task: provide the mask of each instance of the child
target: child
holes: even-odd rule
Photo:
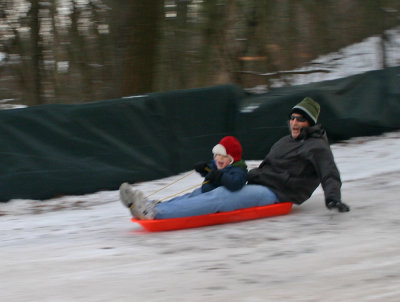
[[[200,162],[195,165],[195,169],[201,176],[205,177],[201,190],[202,193],[210,191],[222,185],[231,191],[235,191],[241,189],[245,184],[247,180],[247,166],[244,160],[241,159],[242,153],[242,147],[239,141],[234,136],[225,136],[212,150],[215,159],[208,163],[206,162]]]
[[[201,188],[197,189],[190,193],[159,203],[147,200],[141,191],[132,189],[127,183],[123,183],[120,187],[120,195],[122,203],[131,210],[132,215],[137,219],[160,219],[191,216],[206,214],[221,211],[216,201],[214,205],[206,198],[202,198],[206,193],[222,187],[229,191],[238,191],[246,184],[247,178],[247,166],[244,160],[242,160],[242,147],[239,141],[233,136],[226,136],[211,150],[214,155],[214,160],[207,162],[200,162],[195,165],[195,170],[205,178]]]

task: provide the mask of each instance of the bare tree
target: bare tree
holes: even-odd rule
[[[40,30],[40,17],[39,13],[40,5],[39,0],[30,0],[31,8],[29,14],[30,19],[31,37],[31,64],[32,68],[31,72],[32,90],[33,91],[31,104],[36,105],[43,103],[42,97],[42,74],[43,58],[41,41]]]
[[[0,62],[0,98],[15,99],[27,105],[60,102],[76,103],[150,92],[209,86],[224,83],[235,83],[245,87],[273,83],[276,78],[290,79],[293,70],[321,55],[359,41],[371,35],[381,35],[381,64],[383,68],[389,63],[386,53],[392,38],[384,34],[384,30],[399,24],[400,4],[398,0],[346,0],[304,1],[283,0],[279,1],[251,0],[91,0],[0,0],[0,52],[5,54]],[[318,72],[329,72],[328,67],[318,65]]]
[[[162,13],[163,0],[146,0],[148,1],[132,0],[128,1],[122,0],[113,0],[110,4],[112,8],[111,31],[114,47],[114,87],[119,94],[126,95],[151,92],[154,86],[154,77],[156,65],[156,59]]]

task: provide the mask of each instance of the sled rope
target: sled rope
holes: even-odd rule
[[[196,171],[194,171],[194,170],[190,172],[178,179],[155,191],[146,196],[147,199],[148,197],[153,195],[161,191],[170,186],[187,177]]]
[[[168,199],[170,199],[183,193],[189,190],[191,190],[201,186],[204,184],[209,182],[209,180],[205,181],[200,184],[197,184],[188,188],[185,189],[179,192],[169,196],[163,198],[157,201],[156,204],[160,203]]]

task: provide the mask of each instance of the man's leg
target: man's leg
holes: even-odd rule
[[[191,196],[180,197],[160,203],[156,206],[156,219],[172,218],[194,216],[221,212],[225,212],[245,208],[270,204],[279,202],[275,194],[265,186],[257,185],[246,185],[240,190],[232,192],[224,187],[219,187],[211,191],[197,195]]]

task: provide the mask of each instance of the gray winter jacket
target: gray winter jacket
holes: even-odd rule
[[[274,144],[268,154],[258,168],[249,171],[248,178],[248,184],[260,184],[268,187],[275,193],[281,202],[289,201],[300,204],[307,200],[321,182],[325,197],[325,201],[341,201],[341,192],[340,194],[341,182],[340,175],[334,160],[327,138],[325,130],[319,125],[311,127],[303,128],[298,138],[294,139],[289,135],[284,137]]]

